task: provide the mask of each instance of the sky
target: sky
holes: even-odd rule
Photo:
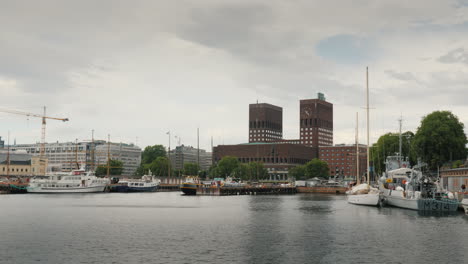
[[[211,137],[215,145],[244,143],[248,141],[248,105],[257,101],[277,105],[283,108],[283,134],[285,139],[297,139],[299,135],[299,100],[317,98],[318,91],[324,93],[327,101],[334,103],[334,144],[355,143],[356,111],[359,115],[359,141],[365,143],[365,69],[369,66],[370,114],[370,142],[374,142],[384,133],[398,131],[398,118],[403,117],[403,131],[415,131],[425,115],[437,110],[451,110],[468,128],[468,1],[452,0],[329,0],[325,1],[305,0],[278,1],[274,0],[251,0],[105,1],[47,1],[0,0],[0,108],[41,114],[45,105],[49,117],[70,118],[69,122],[51,120],[47,122],[46,142],[90,140],[93,129],[95,139],[106,139],[110,134],[111,141],[133,143],[143,148],[148,145],[161,144],[167,146],[170,137],[172,147],[178,143],[197,146],[197,127],[200,131],[200,148],[210,149]],[[10,143],[32,143],[41,141],[41,119],[0,112],[0,135],[4,140],[10,132]]]

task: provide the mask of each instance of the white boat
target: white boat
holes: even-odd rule
[[[379,205],[380,201],[380,193],[378,189],[370,186],[370,177],[369,154],[369,100],[368,77],[368,70],[366,67],[366,99],[367,127],[367,183],[359,184],[360,179],[358,178],[359,173],[359,169],[357,165],[357,185],[350,190],[346,192],[347,198],[348,203],[359,205],[364,205],[375,206]],[[356,147],[358,150],[358,145],[357,138],[358,140],[357,131],[358,124],[356,124]],[[357,161],[359,161],[359,153],[357,150]]]
[[[370,186],[366,183],[358,185],[355,186],[350,190],[346,192],[347,196],[347,201],[352,204],[363,205],[376,206],[379,204],[380,200],[380,194],[379,190]]]
[[[384,204],[396,207],[414,210],[423,211],[453,212],[457,210],[459,203],[454,194],[443,189],[438,181],[434,182],[428,177],[424,176],[421,171],[407,168],[401,168],[389,171],[388,171],[382,180],[380,187],[382,193]]]
[[[156,179],[151,175],[144,175],[141,180],[129,180],[127,184],[128,188],[128,192],[152,192],[156,191],[160,183],[160,180]]]
[[[463,206],[465,213],[466,214],[468,215],[468,198],[466,198],[461,201],[461,205]]]
[[[44,177],[36,177],[32,178],[27,189],[27,192],[32,193],[89,193],[104,192],[105,189],[110,182],[109,178],[100,178],[95,176],[93,172],[86,172],[83,170],[75,170],[68,174],[51,174]]]

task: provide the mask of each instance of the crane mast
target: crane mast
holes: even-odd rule
[[[46,125],[46,119],[59,120],[65,122],[70,120],[67,118],[62,118],[52,117],[46,116],[46,108],[44,105],[43,111],[43,115],[13,110],[4,109],[0,109],[0,112],[8,113],[13,114],[26,116],[31,117],[37,117],[42,119],[41,137],[40,150],[40,159],[44,158],[45,154],[45,145]]]

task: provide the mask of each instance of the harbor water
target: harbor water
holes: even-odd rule
[[[460,213],[449,215],[423,215],[415,211],[393,208],[379,208],[351,205],[346,202],[345,196],[314,194],[255,196],[184,196],[177,192],[158,192],[154,193],[111,193],[54,195],[44,194],[0,195],[0,263],[468,263],[468,217]]]

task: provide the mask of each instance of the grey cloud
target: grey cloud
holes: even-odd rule
[[[468,52],[463,49],[465,48],[457,48],[459,49],[455,49],[440,57],[438,59],[439,62],[451,64],[454,63],[459,63],[468,64]]]
[[[416,80],[416,79],[412,73],[408,72],[396,72],[392,70],[386,70],[385,73],[389,76],[396,79],[404,81]]]

